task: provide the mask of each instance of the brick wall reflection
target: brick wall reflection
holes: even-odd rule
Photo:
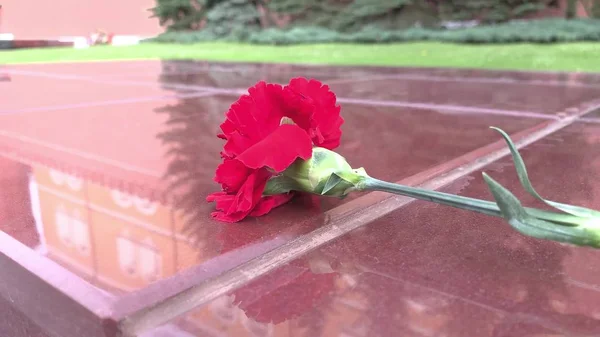
[[[152,282],[175,274],[178,269],[184,269],[201,260],[187,261],[188,265],[177,259],[178,250],[184,254],[194,249],[192,242],[178,232],[173,210],[167,206],[89,182],[53,169],[39,166],[33,168],[33,179],[37,187],[43,231],[49,255],[89,278],[99,285],[122,291],[129,291],[141,288]]]
[[[35,166],[31,170],[31,175],[37,194],[41,224],[47,253],[52,258],[96,285],[117,292],[126,292],[144,287],[157,280],[174,275],[178,271],[202,262],[202,258],[196,259],[186,259],[179,256],[197,256],[197,250],[182,233],[184,224],[170,207],[102,186],[47,167]],[[234,304],[232,296],[225,296],[173,322],[181,329],[195,336],[283,337],[288,336],[304,336],[308,329],[293,318],[278,324],[258,322],[248,317],[244,311]],[[362,311],[366,305],[357,293],[345,290],[349,283],[341,277],[335,288],[343,294],[343,299],[336,302],[334,310],[327,310],[323,330],[326,336],[362,337],[369,330],[361,326]]]
[[[30,170],[39,203],[39,210],[46,251],[49,256],[72,271],[101,287],[117,292],[124,292],[142,288],[157,280],[174,275],[178,271],[202,262],[202,259],[184,259],[177,256],[197,256],[197,250],[183,233],[183,222],[170,207],[102,186],[47,167],[35,166]],[[213,303],[180,321],[181,329],[197,333],[201,331],[221,335],[225,332],[229,335],[242,337],[287,336],[288,322],[275,326],[256,322],[245,316],[243,312],[226,300]],[[19,191],[28,191],[23,186],[19,186]]]
[[[181,256],[197,256],[197,250],[182,233],[183,224],[169,207],[114,190],[41,166],[30,167],[7,161],[2,163],[3,186],[7,186],[11,200],[5,198],[0,205],[23,205],[22,209],[14,209],[19,214],[30,214],[27,192],[27,178],[30,171],[35,184],[42,224],[43,240],[49,256],[98,285],[117,292],[138,289],[162,278],[174,275],[177,271],[202,262],[202,258],[182,260]],[[331,303],[314,305],[300,315],[276,324],[254,320],[248,312],[235,305],[233,296],[224,296],[171,323],[194,336],[285,337],[303,336],[310,337],[324,336],[361,337],[397,335],[451,335],[463,329],[451,323],[457,312],[469,317],[477,317],[475,324],[484,336],[492,335],[494,328],[510,317],[498,310],[483,310],[449,294],[439,293],[434,289],[375,275],[356,275],[350,271],[341,271],[330,294]],[[555,293],[549,298],[553,313],[569,315],[585,312],[594,317],[599,317],[592,304],[596,302],[597,292],[579,287],[571,289],[567,298]],[[574,250],[568,258],[571,262],[565,264],[569,274],[592,284],[598,275],[577,262],[592,259],[594,251]],[[526,288],[509,288],[505,297],[519,303],[529,296]],[[33,216],[13,216],[9,219],[22,218],[20,225],[31,233],[35,231]],[[185,336],[178,332],[163,336]],[[594,145],[598,140],[594,137],[588,140]],[[289,301],[301,300],[291,295]],[[270,293],[259,296],[263,301]]]

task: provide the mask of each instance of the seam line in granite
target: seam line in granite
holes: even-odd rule
[[[62,170],[65,173],[73,175],[77,177],[84,177],[92,183],[102,185],[108,188],[121,190],[131,193],[132,189],[136,189],[136,193],[141,197],[154,201],[165,203],[167,202],[165,198],[160,197],[161,193],[154,188],[150,188],[144,191],[140,191],[138,188],[142,186],[139,181],[125,184],[127,185],[118,184],[119,178],[116,178],[114,175],[102,176],[102,178],[95,178],[88,175],[91,170],[78,171],[73,169],[73,166],[67,166],[55,165],[57,162],[49,163],[48,160],[40,160],[25,156],[20,155],[14,150],[5,150],[0,148],[0,158],[5,158],[13,161],[18,162],[34,167],[42,167],[46,169]]]
[[[600,124],[600,118],[590,117],[584,117],[579,120],[584,123],[596,124]]]
[[[501,78],[493,77],[494,73],[510,72],[526,74],[568,75],[574,73],[566,71],[548,71],[536,70],[532,71],[524,70],[482,69],[475,68],[449,68],[453,70],[464,71],[480,71],[487,72],[488,76],[477,77],[455,76],[429,75],[413,74],[409,73],[405,74],[400,73],[391,75],[378,75],[364,76],[359,78],[337,77],[330,79],[331,83],[342,83],[349,82],[394,79],[438,81],[501,84],[516,84],[529,85],[552,86],[569,86],[589,88],[600,88],[600,84],[585,83],[577,80],[569,82],[564,82],[553,80],[522,80],[507,78]],[[340,65],[304,64],[287,64],[285,65],[300,66],[305,66],[311,70],[322,70],[322,66],[344,68],[348,66]],[[395,69],[408,71],[416,69],[433,70],[441,70],[446,68],[390,66]],[[211,71],[224,72],[235,72],[218,69],[204,69],[201,67],[187,67],[193,73],[199,73]],[[44,71],[8,69],[8,73],[28,72],[33,75],[53,74]],[[103,78],[113,78],[123,74],[109,74],[101,76]],[[244,65],[247,63],[232,62],[233,65]],[[106,60],[106,62],[121,62],[118,60]],[[284,64],[276,63],[266,64],[276,66]],[[42,63],[33,63],[34,64],[48,64],[52,65],[58,63]],[[152,61],[157,59],[142,59],[142,61]],[[598,73],[584,73],[587,75],[598,75]],[[363,69],[366,72],[370,71],[367,67]],[[190,73],[185,71],[181,71],[177,73]],[[383,65],[381,68],[391,68]],[[135,75],[140,73],[132,73],[129,75]],[[131,66],[131,69],[139,68]],[[86,76],[94,76],[92,75],[83,75]],[[63,62],[68,64],[71,62]],[[377,65],[374,69],[378,69]],[[257,65],[253,63],[250,65]]]
[[[488,77],[470,77],[459,75],[450,75],[446,76],[440,75],[431,75],[412,73],[396,73],[398,74],[380,75],[375,74],[369,75],[359,74],[352,77],[341,77],[330,74],[320,75],[318,78],[328,85],[335,84],[343,84],[372,81],[380,81],[393,80],[439,82],[461,83],[518,85],[527,86],[560,87],[595,88],[600,88],[600,84],[596,84],[573,81],[542,80]],[[205,74],[210,72],[233,73],[239,71],[234,69],[229,71],[218,69],[211,69],[209,70],[177,71],[170,72],[166,71],[160,74],[170,75]],[[123,79],[127,76],[140,76],[144,74],[138,71],[125,74],[111,74],[93,77],[96,79],[105,80],[118,80]],[[307,75],[306,78],[316,78],[318,77]],[[82,75],[86,77],[92,75]]]
[[[218,64],[216,65],[249,65],[253,66],[260,65],[270,65],[279,66],[283,65],[292,66],[303,66],[318,69],[322,67],[336,67],[343,68],[362,67],[366,69],[373,68],[383,68],[416,69],[414,68],[433,70],[445,70],[449,69],[456,70],[462,70],[483,71],[491,73],[502,72],[512,72],[532,74],[538,73],[558,75],[563,74],[567,74],[579,71],[555,70],[530,70],[508,69],[491,69],[479,68],[457,67],[434,67],[430,66],[390,65],[338,64],[330,64],[303,62],[279,62],[234,61],[214,60],[199,60],[194,62]],[[80,60],[56,61],[46,62],[40,61],[17,63],[9,63],[4,66],[8,67],[14,67],[32,65],[55,65],[68,64],[75,65],[83,63],[128,63],[158,61],[165,61],[159,58],[146,57],[148,58],[114,59]],[[192,65],[188,64],[182,64],[182,66],[193,70],[197,64]],[[583,74],[590,75],[600,75],[600,72],[583,72]],[[143,65],[134,64],[135,67],[142,67]],[[176,60],[170,60],[176,62],[181,61],[185,62],[185,60]]]
[[[483,114],[509,116],[544,119],[558,119],[554,115],[522,110],[511,110],[466,106],[416,102],[397,101],[368,99],[358,99],[339,97],[336,100],[341,103],[361,105],[380,106],[398,107],[431,110],[455,114]],[[236,88],[220,88],[181,84],[165,83],[161,83],[162,88],[167,88],[183,90],[196,90],[208,93],[228,95],[240,95],[248,93],[246,89]],[[38,76],[70,80],[77,80],[103,84],[122,85],[156,86],[156,82],[112,80],[101,80],[89,77],[74,75],[60,75],[49,73]],[[27,75],[30,72],[20,72]]]
[[[353,64],[355,65],[312,63],[303,63],[299,62],[291,63],[277,63],[242,61],[232,61],[204,60],[200,62],[205,62],[210,64],[227,65],[231,64],[236,65],[267,65],[282,66],[280,65],[297,66],[311,68],[318,70],[324,67],[335,67],[343,69],[351,69],[354,67],[361,67],[367,70],[371,68],[376,69],[397,69],[412,70],[416,69],[433,70],[444,70],[475,71],[482,71],[493,75],[498,73],[507,72],[529,74],[536,74],[563,75],[573,73],[580,73],[586,75],[600,75],[600,72],[583,72],[576,70],[566,71],[568,70],[530,70],[508,69],[492,69],[480,68],[458,67],[445,67],[441,66],[437,67],[427,66],[396,65],[375,65]],[[183,66],[190,68],[188,63]]]
[[[194,242],[184,235],[178,234],[173,235],[172,232],[159,227],[154,224],[140,220],[134,217],[116,212],[90,201],[86,201],[82,199],[57,190],[51,187],[38,183],[38,188],[39,190],[71,203],[81,206],[86,206],[96,212],[127,223],[136,227],[144,229],[154,234],[169,238],[173,238],[179,242],[185,242],[183,243],[193,244]]]
[[[146,168],[125,163],[102,156],[101,156],[56,144],[46,142],[17,133],[10,132],[5,130],[0,130],[0,137],[3,137],[21,142],[31,144],[59,152],[65,153],[89,160],[121,169],[146,175],[156,178],[160,178],[163,176],[160,172],[146,169]]]
[[[15,67],[33,65],[65,65],[63,64],[72,65],[77,65],[83,63],[127,63],[140,62],[159,61],[163,60],[160,58],[133,58],[129,59],[103,59],[81,60],[55,61],[37,61],[18,63],[9,63],[4,65],[10,68],[11,67]]]
[[[26,269],[28,273],[44,280],[44,282],[55,288],[61,293],[69,295],[73,301],[99,317],[104,317],[109,315],[116,300],[114,296],[104,291],[99,291],[92,285],[61,266],[56,262],[34,251],[33,250],[4,232],[0,231],[0,242],[4,244],[0,252],[23,268]]]
[[[354,99],[341,97],[336,100],[341,103],[360,105],[398,107],[431,110],[436,110],[439,112],[444,112],[455,115],[470,114],[482,114],[508,116],[543,119],[559,119],[556,115],[540,113],[530,111],[516,110],[510,110],[476,107],[428,103],[414,102],[394,101],[363,99]]]
[[[204,92],[198,91],[198,92],[183,94],[171,94],[155,96],[135,97],[123,99],[108,100],[59,105],[53,105],[13,110],[6,110],[0,111],[0,117],[2,116],[27,113],[52,111],[94,107],[117,105],[143,102],[158,101],[170,99],[180,99],[202,97],[214,95],[216,94],[212,92]]]
[[[571,82],[565,81],[564,82],[553,80],[520,80],[511,78],[479,77],[453,76],[429,75],[414,74],[408,73],[404,74],[379,75],[367,76],[354,78],[348,77],[333,77],[324,82],[328,84],[341,84],[371,81],[400,80],[413,81],[448,82],[462,82],[471,83],[494,84],[518,85],[537,86],[564,87],[593,88],[600,88],[600,84],[592,84],[575,81]]]
[[[17,74],[48,78],[66,80],[84,81],[92,83],[105,84],[119,86],[149,86],[154,87],[159,86],[170,89],[189,90],[212,92],[216,94],[240,94],[240,90],[243,94],[248,91],[236,88],[218,88],[207,86],[203,86],[180,84],[142,81],[100,79],[91,77],[69,74],[45,73],[39,73],[28,71],[13,71]]]
[[[236,289],[358,228],[374,221],[416,200],[411,198],[400,196],[391,196],[381,201],[370,205],[365,208],[344,213],[327,224],[315,230],[236,267],[214,278],[202,282],[156,304],[127,316],[119,322],[120,332],[125,336],[135,335],[161,325]],[[428,180],[418,186],[428,189],[436,190],[480,169],[510,154],[509,148],[503,148],[478,158],[467,164],[454,169],[446,173]],[[599,106],[597,105],[591,109],[586,109],[575,116],[569,116],[559,120],[551,122],[537,131],[532,132],[515,143],[518,148],[522,148],[572,124],[582,115]]]

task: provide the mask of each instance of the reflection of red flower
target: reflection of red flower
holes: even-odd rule
[[[263,323],[271,322],[275,324],[306,314],[327,300],[335,290],[335,281],[339,274],[335,272],[327,273],[313,273],[306,257],[293,261],[279,268],[233,292],[235,298],[233,303],[245,312],[246,316],[255,321]],[[272,226],[244,227],[228,225],[224,227],[218,238],[223,243],[221,254],[258,242],[275,235],[279,231]]]
[[[235,298],[234,303],[245,312],[247,316],[258,322],[277,324],[302,315],[316,308],[329,294],[335,290],[335,280],[338,274],[336,273],[316,274],[311,272],[305,260],[296,260],[245,286],[234,292]]]
[[[216,170],[215,181],[221,184],[223,191],[211,194],[206,201],[215,202],[217,211],[211,214],[220,221],[237,222],[248,216],[258,216],[266,214],[272,209],[289,201],[293,195],[287,194],[263,197],[262,194],[268,179],[275,173],[282,172],[298,158],[307,159],[311,157],[313,145],[333,149],[339,145],[343,120],[340,116],[340,108],[336,103],[335,95],[319,81],[295,78],[285,87],[275,84],[260,82],[248,90],[248,94],[242,96],[231,106],[221,127],[222,133],[218,136],[226,141],[222,152],[223,162]],[[296,124],[281,124],[284,117],[290,118]]]

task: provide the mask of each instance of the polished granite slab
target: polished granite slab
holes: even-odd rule
[[[332,89],[342,97],[350,97],[354,99],[363,99],[387,101],[415,102],[444,105],[478,107],[479,108],[545,114],[565,113],[565,109],[582,102],[600,98],[600,88],[576,87],[571,87],[567,85],[549,86],[523,83],[479,83],[475,81],[444,81],[425,79],[408,80],[401,78],[348,83],[333,84]]]
[[[247,262],[327,224],[331,215],[372,206],[382,200],[356,194],[343,200],[299,198],[265,216],[233,225],[218,223],[208,217],[214,207],[203,199],[218,188],[212,181],[222,141],[215,137],[225,111],[242,89],[260,79],[283,82],[301,74],[330,79],[332,87],[343,100],[344,134],[339,152],[354,166],[364,166],[373,177],[412,184],[435,178],[454,168],[472,162],[500,147],[499,137],[486,127],[499,126],[518,139],[544,128],[557,119],[561,110],[581,112],[581,104],[597,99],[597,76],[581,75],[429,69],[323,67],[167,61],[144,61],[10,66],[11,82],[3,82],[0,113],[0,187],[1,230],[96,290],[116,312],[134,312],[174,294],[185,286],[227,274]],[[415,203],[338,240],[356,240],[371,228],[386,228],[379,242],[358,243],[347,252],[337,254],[337,243],[324,247],[316,254],[299,260],[241,290],[244,305],[234,305],[231,299],[222,299],[188,316],[163,329],[175,329],[175,334],[240,336],[247,328],[260,335],[286,336],[306,328],[309,336],[332,336],[337,334],[375,336],[400,331],[454,327],[448,331],[448,337],[467,331],[465,325],[453,324],[444,309],[434,315],[422,308],[421,299],[431,298],[432,303],[451,303],[449,312],[475,317],[478,324],[472,331],[484,336],[505,318],[507,308],[472,303],[440,286],[447,279],[460,289],[472,287],[467,279],[451,279],[456,263],[445,269],[442,265],[447,257],[442,251],[464,243],[442,234],[436,244],[424,245],[439,252],[415,253],[418,239],[437,239],[430,223],[414,223],[407,227],[428,232],[398,237],[393,232],[397,218],[410,214],[401,221],[420,221],[420,211],[410,212]],[[360,279],[329,275],[327,261],[345,258],[369,261],[389,258],[400,263],[411,264],[397,252],[406,252],[448,273],[427,274],[428,283],[416,275],[409,283],[372,272]],[[476,278],[493,278],[483,264],[463,265]],[[440,206],[429,206],[455,222],[465,217]],[[363,322],[365,309],[383,321],[376,329]],[[487,218],[478,220],[484,225],[506,231],[499,235],[511,235],[509,230]],[[430,105],[379,104],[384,100],[394,102],[423,101]],[[342,321],[347,331],[339,332],[326,318]],[[31,89],[42,93],[39,100],[23,99]],[[323,295],[340,314],[320,305]],[[396,307],[416,322],[409,328],[402,313],[393,312]],[[373,308],[365,297],[384,298]],[[348,290],[348,298],[337,294],[340,287]],[[483,228],[469,235],[484,238]],[[469,260],[474,250],[456,258]],[[263,292],[275,294],[273,298],[257,296]],[[357,323],[349,323],[346,316],[357,318]],[[498,263],[491,254],[485,262]],[[268,317],[276,310],[282,317]],[[519,265],[509,270],[518,275]],[[459,186],[474,184],[460,180]],[[396,303],[405,303],[410,312]],[[290,309],[284,310],[281,298]]]
[[[511,229],[508,224],[500,219],[421,201],[415,201],[376,221],[354,231],[198,309],[172,322],[195,336],[203,336],[203,331],[211,331],[215,335],[254,336],[255,331],[261,331],[264,336],[450,336],[595,336],[600,334],[600,251],[528,238]],[[532,182],[542,196],[600,210],[600,188],[597,183],[600,173],[600,126],[576,123],[524,148],[522,154],[528,166]],[[480,175],[485,171],[512,191],[527,205],[536,205],[533,199],[522,191],[507,157],[442,188],[445,192],[490,200],[491,196]]]
[[[101,105],[104,106],[123,103],[131,103],[149,101],[161,99],[179,94],[189,94],[191,90],[184,90],[176,93],[171,90],[164,89],[157,83],[142,87],[99,82],[92,79],[88,80],[73,78],[61,75],[49,75],[25,73],[18,72],[14,73],[8,72],[9,81],[0,82],[0,114],[24,113],[28,112],[47,111],[58,109],[75,109]]]
[[[141,61],[85,63],[75,64],[22,65],[9,68],[18,73],[87,78],[100,83],[111,83],[115,85],[146,85],[158,82],[166,89],[178,91],[207,89],[221,91],[243,90],[260,80],[285,83],[291,78],[299,76],[314,78],[328,82],[341,98],[380,101],[408,102],[435,105],[474,107],[512,112],[547,114],[565,113],[565,109],[584,101],[600,98],[600,84],[594,74],[549,72],[545,73],[433,68],[429,69],[412,68],[358,67],[331,67],[312,65],[299,65],[248,63],[244,64],[182,61],[149,61]]]
[[[496,70],[447,68],[382,67],[378,66],[336,66],[309,64],[293,64],[249,63],[181,60],[133,60],[129,61],[79,62],[70,62],[10,65],[9,68],[19,71],[85,76],[91,76],[99,78],[120,78],[132,75],[136,76],[145,75],[156,76],[160,74],[193,74],[205,72],[246,74],[251,73],[278,73],[301,74],[307,76],[313,76],[318,75],[330,78],[342,78],[358,80],[364,80],[366,76],[373,76],[377,78],[393,77],[413,79],[423,79],[459,81],[476,81],[484,83],[495,83],[532,84],[554,86],[589,87],[593,88],[600,86],[600,81],[597,74],[591,73],[584,73]]]
[[[212,180],[223,142],[215,136],[224,112],[235,98],[231,96],[210,96],[206,97],[72,109],[0,115],[0,148],[14,158],[5,160],[5,187],[11,184],[15,192],[4,191],[6,209],[14,209],[14,202],[25,203],[32,193],[36,194],[47,249],[56,261],[72,265],[79,272],[95,280],[94,284],[108,289],[135,290],[156,280],[172,276],[179,271],[205,262],[221,254],[224,243],[219,240],[225,229],[236,226],[263,228],[266,232],[253,238],[255,244],[286,234],[289,239],[316,228],[325,220],[319,214],[361,196],[357,193],[343,200],[329,199],[319,201],[299,199],[265,217],[249,219],[238,225],[226,225],[213,221],[209,215],[214,206],[203,201],[207,195],[219,189]],[[487,126],[496,125],[511,133],[525,132],[544,122],[533,119],[483,115],[468,120],[434,111],[365,106],[348,104],[343,106],[344,136],[339,152],[355,167],[364,166],[371,175],[390,181],[398,181],[470,153],[497,141]],[[115,269],[117,263],[132,264],[138,259],[158,259],[154,276],[148,280],[127,275],[127,271]],[[16,232],[23,225],[19,220],[31,216],[31,209],[5,214]],[[127,258],[133,246],[122,240],[131,240],[144,249],[139,257]],[[67,240],[74,235],[81,235],[83,248]],[[42,234],[32,231],[21,239],[27,242]],[[172,149],[193,155],[169,156]],[[303,211],[308,201],[311,212]],[[63,224],[74,221],[79,225]],[[29,191],[34,183],[34,192]]]
[[[0,313],[4,316],[0,320],[0,335],[5,336],[17,336],[40,337],[48,337],[48,335],[44,333],[42,329],[39,327],[27,317],[26,313],[21,312],[12,307],[10,300],[6,300],[2,297],[0,297]]]

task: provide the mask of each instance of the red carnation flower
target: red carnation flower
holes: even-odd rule
[[[266,214],[272,209],[285,203],[291,199],[291,193],[263,197],[263,192],[268,181],[272,176],[285,170],[298,158],[306,160],[311,157],[313,145],[332,149],[339,146],[343,121],[340,115],[340,108],[336,103],[336,96],[320,81],[297,78],[291,80],[287,86],[259,82],[233,104],[226,114],[226,120],[221,126],[222,133],[217,136],[227,141],[222,152],[223,162],[216,170],[215,181],[221,184],[223,191],[209,195],[207,201],[216,203],[216,211],[212,215],[219,220],[229,222],[237,222],[248,216],[258,216]],[[281,123],[284,117],[291,119],[295,124]]]
[[[319,81],[296,78],[284,87],[274,84],[259,82],[231,106],[221,127],[223,133],[218,136],[226,141],[222,152],[223,162],[218,168],[215,179],[222,187],[222,191],[209,195],[206,200],[216,202],[216,211],[211,214],[221,221],[236,222],[248,216],[260,216],[290,200],[294,192],[307,192],[324,196],[343,197],[354,191],[383,191],[504,218],[518,231],[531,237],[600,248],[600,231],[593,225],[600,216],[598,211],[543,199],[531,186],[522,158],[508,134],[494,126],[508,144],[521,184],[533,197],[563,212],[559,213],[523,207],[519,200],[501,185],[484,173],[484,179],[497,203],[387,182],[369,176],[363,168],[353,169],[343,156],[333,151],[340,143],[342,119],[335,95]]]

